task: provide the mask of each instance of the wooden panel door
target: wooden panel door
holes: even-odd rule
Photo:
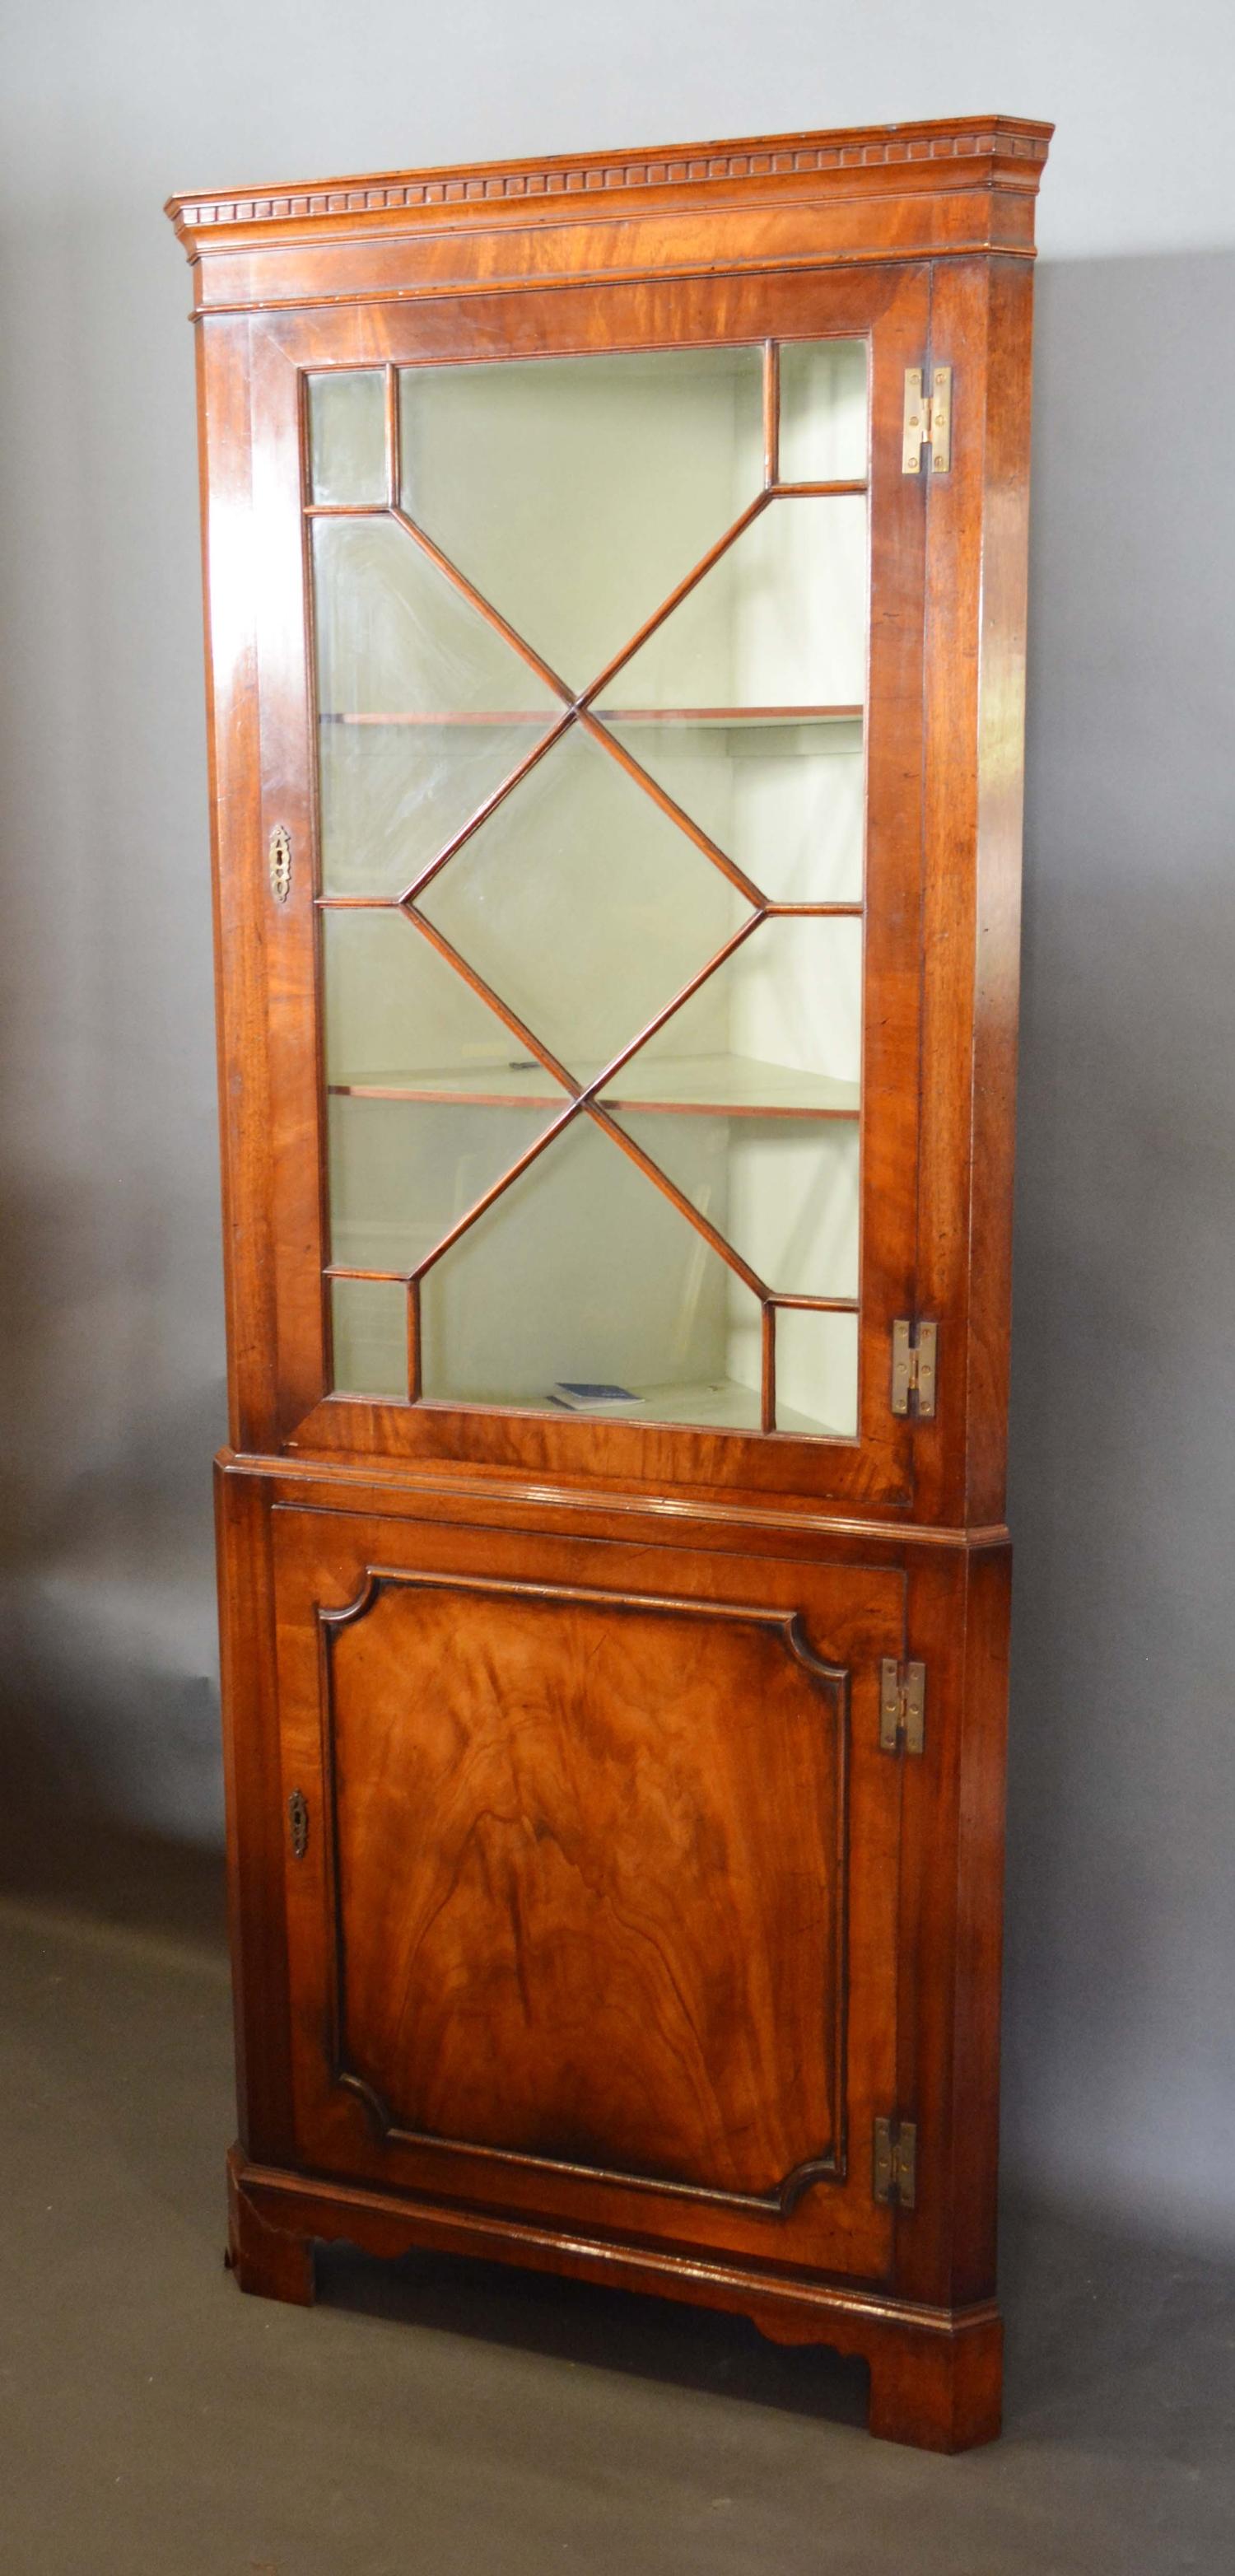
[[[259,626],[272,1209],[279,1412],[285,1444],[301,1450],[465,1457],[504,1466],[911,1503],[912,1433],[889,1406],[892,1320],[914,1312],[919,1067],[924,488],[902,469],[903,372],[927,347],[927,271],[867,271],[610,287],[262,318],[251,326],[254,502],[264,565]]]
[[[877,2277],[887,2269],[890,2221],[871,2191],[871,2122],[893,2102],[896,2037],[896,1916],[901,1764],[879,1748],[879,1660],[904,1652],[902,1575],[421,1527],[279,1507],[274,1514],[285,1842],[298,2157],[322,2172],[690,2245],[726,2246],[763,2261]]]

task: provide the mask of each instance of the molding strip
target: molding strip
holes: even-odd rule
[[[907,164],[999,159],[1024,164],[1023,185],[1036,185],[1053,128],[1031,120],[991,118],[854,129],[658,149],[631,155],[596,155],[382,174],[255,191],[177,195],[165,209],[182,232],[224,226],[294,222],[437,207],[567,197],[892,167]]]

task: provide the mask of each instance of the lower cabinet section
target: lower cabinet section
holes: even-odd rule
[[[224,1563],[246,1557],[250,1581],[225,1585],[241,2056],[247,2095],[243,2150],[233,2165],[233,2258],[243,2287],[308,2299],[313,2237],[340,2234],[381,2251],[442,2244],[744,2310],[781,2339],[828,2341],[871,2358],[874,2428],[952,2448],[998,2429],[998,2321],[990,2298],[989,2175],[969,2159],[983,2210],[955,2224],[957,2041],[965,2038],[957,1896],[972,1568],[965,1550],[934,1548],[923,1566],[894,1537],[775,1555],[759,1545],[658,1543],[509,1525],[498,1498],[447,1519],[321,1507],[286,1482],[224,1475]]]

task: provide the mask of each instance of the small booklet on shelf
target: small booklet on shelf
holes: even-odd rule
[[[592,1413],[627,1413],[641,1408],[644,1398],[620,1385],[601,1382],[559,1381],[551,1390],[550,1401],[559,1407],[573,1411]]]

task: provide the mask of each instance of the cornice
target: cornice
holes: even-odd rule
[[[166,210],[182,237],[222,228],[311,223],[519,203],[701,188],[816,178],[861,180],[863,174],[905,170],[921,185],[924,165],[988,164],[992,183],[1033,193],[1038,185],[1053,127],[1030,120],[989,116],[726,140],[617,153],[565,156],[296,183],[254,190],[184,193],[170,198]]]

